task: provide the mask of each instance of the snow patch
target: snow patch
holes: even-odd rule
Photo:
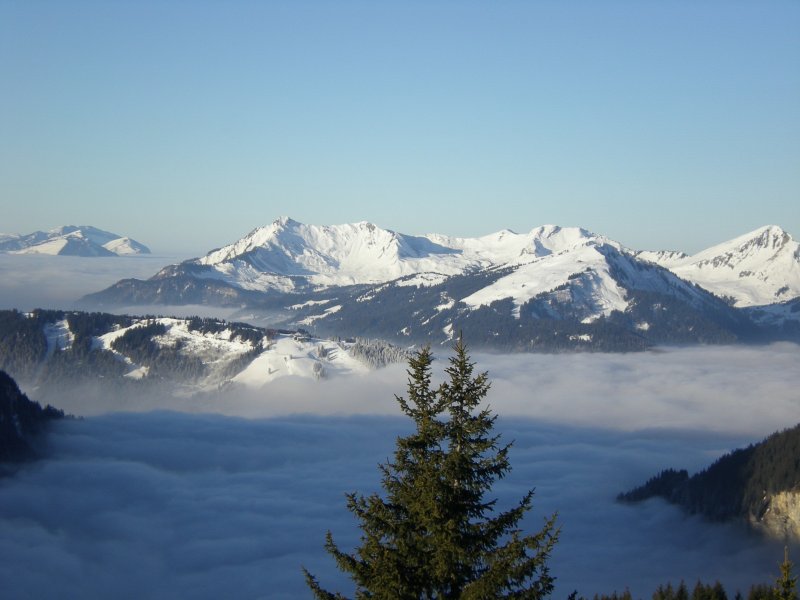
[[[67,349],[71,347],[74,341],[74,336],[69,327],[68,321],[65,318],[55,323],[49,323],[44,326],[44,332],[47,339],[47,355],[50,356],[53,352]]]

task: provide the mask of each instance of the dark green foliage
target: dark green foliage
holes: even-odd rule
[[[129,316],[117,315],[95,312],[90,313],[84,312],[70,312],[65,314],[70,330],[75,337],[76,342],[79,340],[90,340],[94,337],[100,336],[115,329],[128,327],[133,323],[133,319]]]
[[[114,340],[111,345],[116,351],[127,355],[136,360],[130,353],[135,353],[142,356],[149,357],[157,353],[159,347],[153,340],[154,337],[167,334],[167,327],[163,323],[155,322],[132,328],[127,331],[122,335]]]
[[[184,379],[196,379],[206,374],[207,370],[201,359],[181,352],[182,342],[177,339],[173,346],[157,342],[154,338],[165,335],[169,329],[163,323],[153,322],[145,325],[129,329],[121,336],[112,342],[112,348],[128,357],[135,363],[149,367],[149,377],[160,377]]]
[[[22,379],[31,379],[46,356],[47,350],[47,339],[43,331],[44,325],[63,318],[62,312],[34,310],[29,316],[16,310],[1,310],[0,315],[0,369],[5,370]]]
[[[372,340],[357,338],[353,344],[348,350],[349,354],[374,368],[380,368],[390,364],[408,361],[410,352],[405,349],[388,343],[381,340]]]
[[[767,584],[758,584],[752,586],[749,591],[747,598],[747,600],[778,600],[774,588]]]
[[[688,472],[684,470],[677,471],[670,468],[649,479],[646,483],[628,492],[621,493],[617,496],[617,500],[627,502],[638,502],[656,496],[667,498],[672,494],[674,490],[685,484],[689,478]]]
[[[96,338],[112,331],[129,327],[141,319],[103,313],[95,313],[36,310],[27,314],[12,310],[0,311],[0,366],[21,381],[39,387],[40,393],[58,392],[58,387],[66,383],[82,385],[114,380],[116,385],[127,387],[140,387],[146,383],[122,377],[131,369],[131,363],[149,367],[148,377],[155,381],[172,380],[182,383],[209,375],[209,369],[200,358],[183,348],[181,341],[165,341],[156,339],[168,333],[169,327],[152,317],[145,317],[142,325],[131,328],[112,343],[113,352],[102,348]],[[249,364],[262,350],[262,343],[277,334],[272,330],[266,330],[243,323],[230,323],[213,319],[192,318],[188,323],[190,330],[216,334],[226,330],[231,330],[230,339],[252,344],[253,349],[218,366],[215,375],[223,378],[235,375]],[[48,346],[46,328],[66,319],[71,342],[64,347]],[[131,361],[126,362],[120,354]]]
[[[753,327],[746,317],[721,301],[715,302],[701,310],[687,299],[654,292],[635,290],[629,293],[629,305],[624,313],[614,312],[608,318],[611,323],[626,329],[631,329],[638,323],[648,323],[648,330],[638,332],[652,344],[678,344],[695,343],[710,344],[733,343],[741,339],[747,339]]]
[[[218,377],[224,379],[231,378],[246,368],[254,359],[260,355],[263,350],[260,346],[256,346],[225,364],[223,368],[216,373]]]
[[[698,581],[692,592],[691,600],[727,600],[727,594],[722,584],[718,581],[713,585],[705,584]]]
[[[775,589],[775,593],[777,600],[798,600],[797,587],[797,577],[793,575],[792,571],[793,565],[789,559],[788,552],[788,548],[785,548],[784,559],[780,566],[780,575],[776,582]]]
[[[751,586],[747,596],[747,600],[797,600],[796,584],[797,580],[792,571],[793,566],[788,557],[788,548],[784,556],[784,560],[780,565],[780,574],[774,586],[767,584],[756,584]],[[712,585],[698,581],[690,594],[685,583],[682,580],[676,588],[670,583],[659,585],[652,595],[652,600],[728,600],[728,595],[723,585],[718,580]],[[596,593],[592,600],[632,600],[630,592],[626,590],[624,594],[619,595],[615,592],[610,595]],[[569,595],[568,600],[586,600],[575,591]],[[737,591],[733,600],[744,600],[741,592]]]
[[[698,513],[714,520],[723,520],[750,516],[760,518],[768,505],[764,500],[779,492],[796,489],[800,482],[800,424],[790,429],[775,433],[760,443],[726,454],[700,473],[687,477],[685,471],[666,470],[640,487],[619,496],[622,501],[640,501],[656,495],[679,505],[690,513]]]
[[[338,289],[330,305],[341,305],[341,310],[315,322],[317,329],[330,335],[364,335],[408,343],[440,343],[446,326],[461,332],[477,346],[503,351],[640,351],[657,344],[720,343],[763,339],[763,334],[741,310],[733,308],[706,292],[698,291],[697,298],[683,293],[680,286],[674,295],[633,289],[628,292],[629,308],[624,312],[615,311],[591,322],[583,322],[585,316],[599,310],[586,290],[596,275],[590,271],[578,272],[565,284],[535,297],[516,308],[509,297],[478,307],[468,307],[460,300],[511,272],[508,268],[473,275],[453,276],[439,284],[430,286],[399,285],[392,283],[378,287],[356,286]],[[321,313],[319,307],[311,306],[292,316],[294,320]],[[291,303],[310,299],[304,296]],[[642,323],[647,323],[647,329],[639,328]],[[450,309],[442,307],[452,302]]]
[[[600,595],[596,594],[594,595],[593,600],[633,600],[632,596],[629,590],[626,589],[622,594],[618,594],[616,591],[609,595],[604,594]]]
[[[211,318],[203,318],[195,316],[188,319],[187,325],[188,331],[195,331],[205,334],[218,334],[226,330],[231,330],[230,340],[237,339],[255,344],[260,343],[265,337],[270,338],[270,331],[259,328],[245,323],[233,322]]]
[[[34,457],[35,453],[32,443],[34,437],[42,431],[48,422],[64,417],[64,413],[48,405],[44,409],[37,403],[29,400],[27,396],[20,391],[15,381],[6,373],[0,370],[0,462],[12,462]]]
[[[652,600],[689,600],[689,595],[687,587],[684,581],[681,581],[677,588],[673,588],[672,584],[668,583],[666,587],[662,586],[659,586],[652,596]]]
[[[558,536],[553,515],[536,534],[524,534],[518,525],[531,506],[532,491],[510,510],[494,514],[495,500],[485,499],[494,482],[509,472],[508,445],[499,446],[499,436],[491,434],[496,417],[480,406],[490,386],[485,372],[477,376],[460,340],[446,370],[448,381],[435,390],[431,388],[431,353],[427,347],[409,360],[408,398],[397,398],[403,412],[415,422],[415,433],[398,439],[393,462],[380,466],[384,496],[375,493],[366,497],[354,493],[347,496],[348,509],[359,519],[363,542],[353,554],[340,550],[328,532],[325,546],[341,570],[349,574],[356,586],[356,598],[396,599],[495,598],[544,598],[552,592],[554,582],[546,562]],[[317,599],[344,598],[323,589],[313,576],[306,571],[307,582]]]

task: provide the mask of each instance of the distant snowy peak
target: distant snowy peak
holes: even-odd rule
[[[122,256],[145,254],[151,253],[148,247],[128,237],[120,237],[103,244],[103,247],[107,250],[117,255]]]
[[[259,274],[286,277],[301,276],[318,285],[344,285],[382,282],[420,273],[459,274],[472,270],[524,264],[541,257],[565,251],[590,243],[605,243],[610,241],[579,228],[564,228],[550,225],[537,228],[526,234],[505,230],[477,238],[458,238],[435,234],[412,236],[383,229],[369,222],[328,226],[306,225],[283,216],[269,225],[255,229],[237,242],[213,251],[195,263],[213,267],[224,280],[243,282],[250,290],[269,283]]]
[[[737,268],[740,264],[772,260],[783,255],[792,260],[797,260],[800,256],[798,243],[786,232],[778,226],[772,225],[762,227],[751,232],[707,249],[691,257],[691,262],[700,266],[704,266]]]
[[[633,254],[636,258],[659,265],[666,268],[670,268],[672,266],[689,257],[689,255],[683,252],[678,251],[666,250],[654,251],[645,250],[641,251],[634,251]]]
[[[676,259],[653,260],[669,269],[682,278],[693,282],[717,295],[728,298],[738,307],[757,306],[786,301],[800,296],[800,244],[778,226],[771,225],[762,227],[746,234],[706,249],[694,255]]]
[[[149,254],[150,250],[144,245],[130,238],[89,226],[61,226],[45,232],[39,231],[29,234],[0,234],[0,251],[17,254],[65,255],[91,257]]]
[[[507,229],[477,238],[460,238],[431,234],[425,237],[436,243],[473,257],[484,266],[501,266],[523,264],[537,258],[575,249],[588,244],[608,243],[617,244],[581,228],[573,227],[564,228],[554,225],[544,225],[536,228],[527,233],[519,234]]]

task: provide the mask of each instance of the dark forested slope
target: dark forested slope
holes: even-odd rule
[[[796,501],[800,493],[800,425],[773,434],[761,442],[726,454],[704,470],[690,477],[686,470],[667,469],[650,479],[645,484],[618,496],[619,501],[635,502],[654,497],[661,497],[693,514],[700,514],[717,521],[744,519],[754,524],[764,525],[770,531],[783,528],[783,533],[793,535],[800,529],[800,516],[796,508]]]
[[[50,421],[64,417],[64,413],[48,405],[44,409],[36,402],[29,400],[27,396],[21,392],[15,381],[5,371],[0,371],[0,463],[14,462],[27,459],[35,456],[35,439]]]

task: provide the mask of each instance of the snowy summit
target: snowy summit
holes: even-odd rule
[[[46,232],[38,231],[28,234],[0,234],[0,252],[15,254],[62,255],[92,257],[137,255],[151,253],[147,247],[136,240],[86,225],[74,226],[60,226]]]

